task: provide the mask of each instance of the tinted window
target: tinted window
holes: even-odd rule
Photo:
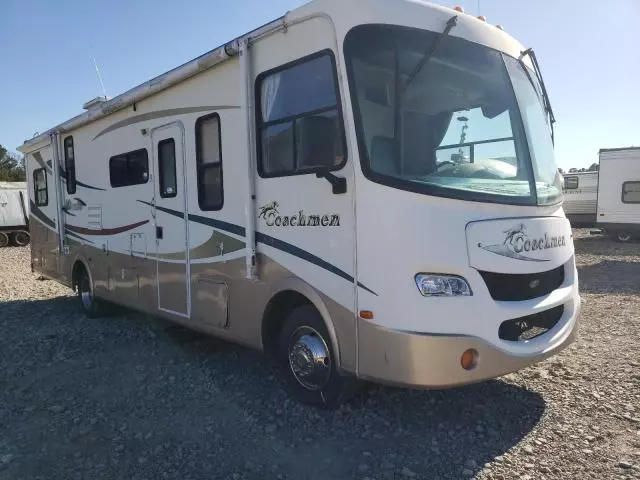
[[[579,180],[577,176],[565,176],[564,179],[564,188],[567,189],[577,189],[579,185]]]
[[[640,181],[632,181],[623,183],[622,199],[623,203],[640,203]]]
[[[148,180],[148,154],[146,149],[142,149],[111,157],[109,165],[110,173],[110,181],[112,187],[121,187],[146,183]]]
[[[259,112],[258,117],[258,147],[259,157],[258,166],[261,176],[289,175],[313,171],[319,168],[338,168],[343,164],[345,155],[343,125],[336,84],[336,72],[332,53],[324,52],[284,66],[260,76],[257,82]]]
[[[69,137],[65,138],[64,143],[65,166],[66,174],[66,183],[67,193],[71,195],[76,193],[76,182],[75,161],[74,148],[73,137]]]
[[[175,143],[173,138],[158,142],[158,149],[159,180],[160,194],[162,198],[176,197],[177,193],[176,163],[175,150]]]
[[[222,169],[221,144],[221,134],[220,117],[216,114],[200,117],[196,122],[196,159],[198,182],[198,197],[201,210],[220,210],[224,204]]]
[[[48,193],[46,173],[45,168],[41,168],[33,171],[34,190],[35,202],[36,206],[44,206],[48,205]]]

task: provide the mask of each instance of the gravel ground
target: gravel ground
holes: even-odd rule
[[[122,312],[107,318],[90,320],[81,315],[69,290],[51,281],[38,280],[29,272],[28,249],[6,248],[0,251],[0,479],[300,479],[344,479],[466,478],[497,479],[640,478],[640,255],[640,244],[621,245],[582,230],[576,232],[579,270],[585,302],[579,340],[562,354],[521,372],[494,381],[447,391],[413,391],[374,386],[348,405],[331,412],[300,406],[288,400],[278,374],[259,354],[138,314]]]

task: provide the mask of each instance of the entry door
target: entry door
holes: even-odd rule
[[[187,180],[184,174],[185,165],[184,150],[184,125],[180,122],[173,123],[153,129],[151,135],[154,164],[154,214],[156,246],[158,309],[184,317],[190,317],[190,299],[188,233],[188,216],[186,196],[187,188]]]

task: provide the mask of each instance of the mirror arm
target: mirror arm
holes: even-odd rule
[[[315,173],[317,178],[323,178],[327,180],[332,186],[332,194],[343,194],[347,192],[347,183],[345,177],[338,177],[333,174],[327,169],[323,169]]]

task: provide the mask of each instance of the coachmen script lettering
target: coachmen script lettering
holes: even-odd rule
[[[522,254],[526,253],[538,250],[544,250],[562,247],[566,247],[566,237],[563,235],[553,236],[545,233],[543,237],[530,239],[525,232],[526,226],[521,223],[503,232],[505,235],[505,239],[503,243],[498,245],[488,245],[478,244],[479,247],[483,249],[499,255],[525,261],[530,261],[543,262],[549,260],[543,259],[537,259]]]
[[[258,218],[262,218],[267,226],[288,227],[313,227],[317,226],[326,227],[335,227],[340,226],[340,218],[338,214],[305,214],[303,210],[299,210],[295,215],[280,215],[279,209],[279,202],[273,201],[259,208]]]

